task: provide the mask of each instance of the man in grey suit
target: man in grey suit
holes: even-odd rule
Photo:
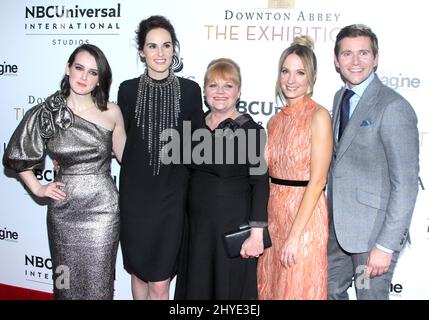
[[[378,62],[378,43],[376,35],[365,25],[351,25],[341,29],[337,36],[335,46],[335,65],[345,83],[344,87],[336,93],[333,106],[334,154],[330,170],[328,184],[328,200],[330,219],[330,232],[328,246],[328,299],[348,299],[347,291],[355,277],[356,295],[358,299],[388,299],[391,280],[398,257],[408,238],[408,231],[418,191],[419,151],[419,143],[416,114],[410,104],[399,94],[381,83],[375,72]]]

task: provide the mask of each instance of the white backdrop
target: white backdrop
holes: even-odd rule
[[[283,49],[289,45],[295,35],[308,34],[315,40],[315,51],[318,58],[319,70],[314,99],[330,110],[335,91],[343,85],[333,65],[333,49],[336,34],[341,27],[354,23],[364,23],[370,26],[379,37],[380,55],[378,74],[383,82],[398,91],[410,101],[418,115],[421,147],[420,160],[420,189],[411,227],[411,246],[407,247],[400,259],[392,282],[391,299],[429,299],[429,278],[426,273],[429,268],[429,200],[424,189],[428,168],[428,113],[425,102],[429,101],[427,80],[428,72],[426,62],[427,48],[426,31],[429,25],[421,0],[410,0],[404,3],[385,0],[361,0],[357,3],[349,0],[296,0],[292,1],[248,0],[219,0],[215,1],[187,0],[178,1],[168,0],[151,1],[131,0],[59,0],[50,2],[45,0],[3,0],[0,5],[0,32],[2,45],[0,52],[0,126],[1,157],[12,133],[25,112],[57,89],[63,75],[66,61],[75,47],[83,43],[94,43],[105,52],[113,71],[113,81],[110,100],[115,101],[119,84],[126,79],[135,77],[142,73],[143,67],[138,58],[134,37],[139,21],[153,14],[162,14],[169,18],[175,27],[180,42],[183,67],[180,76],[192,78],[201,85],[206,65],[214,58],[229,57],[241,64],[243,80],[240,111],[246,111],[263,124],[282,106],[275,106],[274,93],[278,59]],[[27,194],[19,181],[1,169],[0,260],[0,283],[50,292],[52,287],[52,274],[46,230],[46,206]],[[129,275],[123,270],[121,255],[119,251],[115,287],[115,299],[131,299]],[[48,159],[44,170],[39,176],[45,184],[53,179],[52,164]],[[113,162],[113,175],[118,178],[119,166]],[[64,7],[72,10],[68,17],[61,16]]]

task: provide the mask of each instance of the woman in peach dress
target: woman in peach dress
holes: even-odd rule
[[[283,52],[280,58],[276,94],[285,105],[281,111],[271,118],[268,124],[268,141],[266,151],[270,177],[270,194],[268,208],[269,228],[273,244],[258,260],[258,283],[259,299],[327,299],[327,262],[328,212],[324,189],[332,154],[332,130],[329,112],[311,99],[317,68],[316,58],[312,49],[313,40],[305,35],[294,39],[292,45]]]

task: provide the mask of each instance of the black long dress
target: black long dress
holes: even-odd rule
[[[118,103],[123,113],[127,137],[121,165],[119,190],[120,194],[120,211],[121,223],[120,240],[123,257],[124,268],[130,273],[145,281],[161,281],[171,277],[175,274],[183,231],[183,224],[185,211],[186,187],[188,176],[186,167],[180,164],[162,165],[158,175],[153,175],[153,166],[149,165],[150,159],[147,140],[142,138],[142,128],[137,125],[135,114],[138,87],[140,77],[122,82],[118,94]],[[203,113],[202,108],[201,89],[196,82],[179,77],[180,93],[180,110],[177,130],[181,131],[183,121],[188,120],[199,119]],[[151,120],[153,125],[157,119],[147,119],[148,113],[145,120],[146,126]],[[161,85],[163,81],[151,80]],[[147,130],[153,130],[148,126]]]
[[[262,224],[267,221],[267,207],[269,190],[268,175],[265,169],[262,174],[250,174],[251,165],[247,156],[244,163],[238,156],[240,151],[243,156],[243,149],[238,148],[238,142],[234,146],[234,162],[230,164],[226,163],[224,158],[224,164],[213,164],[215,159],[215,140],[220,139],[229,140],[228,134],[219,136],[208,128],[203,120],[200,127],[209,130],[212,141],[212,156],[211,163],[190,164],[190,178],[188,194],[188,204],[189,222],[187,226],[186,239],[180,266],[177,277],[175,299],[200,299],[209,300],[232,299],[257,299],[256,259],[229,258],[226,254],[223,242],[223,233],[237,229],[242,224],[250,221]],[[263,157],[263,147],[259,144],[259,140],[250,138],[249,131],[255,130],[257,138],[262,133],[263,128],[251,119],[238,128],[245,132],[247,145],[254,143],[255,149],[259,151],[259,155]],[[218,128],[227,128],[238,129],[236,121],[227,119],[220,124]],[[194,152],[198,141],[192,145]]]

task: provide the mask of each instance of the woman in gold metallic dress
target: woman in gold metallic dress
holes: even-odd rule
[[[84,44],[73,51],[66,66],[66,73],[61,82],[61,89],[49,97],[42,103],[29,110],[11,137],[3,158],[4,167],[17,171],[19,176],[26,186],[35,196],[48,198],[47,228],[53,267],[54,295],[56,299],[113,299],[114,272],[119,238],[119,219],[118,192],[110,173],[112,150],[120,162],[126,138],[121,112],[118,106],[108,101],[112,74],[107,60],[102,51],[94,45]],[[62,164],[54,181],[44,186],[39,182],[32,171],[33,167],[43,162],[46,155]]]

